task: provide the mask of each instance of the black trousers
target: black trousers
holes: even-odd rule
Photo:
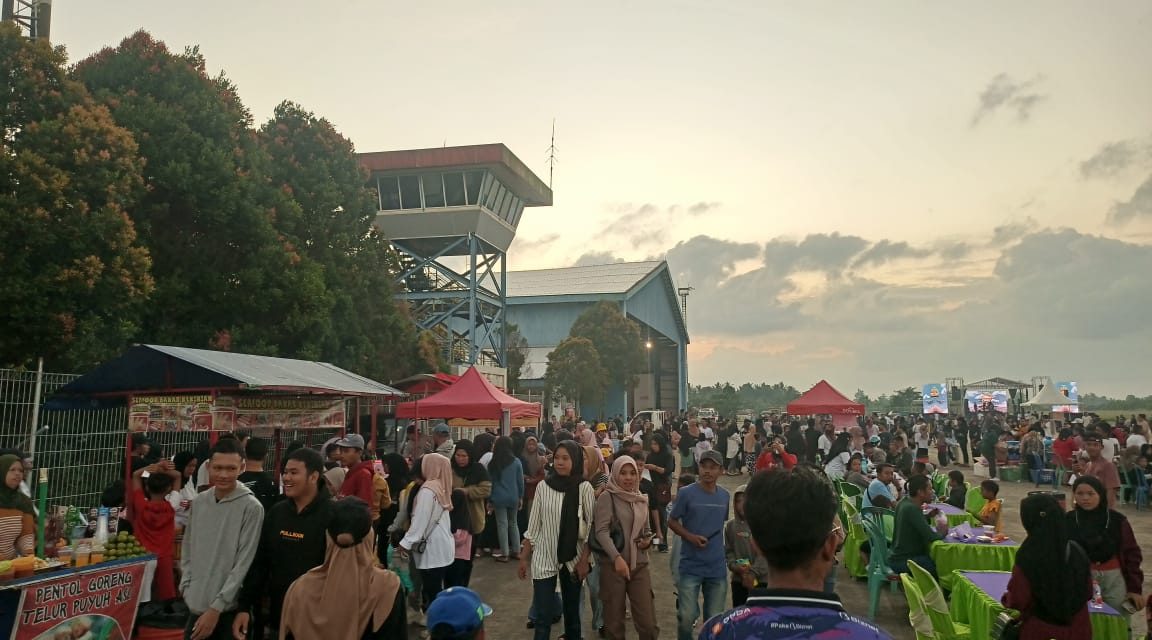
[[[458,558],[454,560],[453,564],[448,566],[444,576],[444,582],[445,588],[457,586],[465,587],[469,586],[473,565],[473,560],[462,560]]]
[[[208,636],[208,640],[233,640],[232,626],[238,611],[230,611],[228,612],[222,612],[219,616],[217,624],[211,635]],[[190,615],[185,627],[184,636],[185,640],[191,640],[193,633],[193,628],[200,615],[194,613]]]
[[[445,586],[445,579],[448,571],[451,565],[447,566],[429,569],[420,569],[422,584],[421,586],[423,599],[422,604],[422,609],[426,610],[431,603],[440,592],[444,590]]]
[[[738,607],[744,605],[746,602],[749,594],[749,590],[745,588],[741,582],[731,582],[732,607]]]
[[[966,438],[958,438],[957,440],[962,456],[964,465],[970,464],[968,442]]]

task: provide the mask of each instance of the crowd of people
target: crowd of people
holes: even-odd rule
[[[1143,415],[1120,427],[1090,418],[1067,426],[984,415],[971,429],[963,418],[948,421],[872,415],[839,433],[827,422],[773,416],[741,423],[679,417],[667,423],[546,419],[539,431],[515,429],[507,437],[483,431],[472,440],[454,440],[446,423],[424,435],[411,426],[399,450],[374,459],[363,437],[353,432],[317,451],[294,442],[285,449],[277,482],[265,466],[269,443],[239,432],[161,460],[144,437],[133,439],[130,483],[105,492],[105,500],[124,504],[126,524],[158,561],[154,598],[181,599],[189,611],[186,638],[406,638],[411,622],[425,638],[481,638],[487,607],[469,587],[474,561],[516,562],[518,577],[533,584],[524,612],[533,637],[545,640],[559,623],[565,639],[580,640],[587,614],[600,637],[624,638],[629,624],[641,640],[659,637],[651,564],[658,553],[670,554],[679,640],[779,637],[765,630],[835,631],[848,638],[887,638],[885,631],[844,611],[835,593],[837,557],[844,540],[836,482],[858,485],[863,505],[895,510],[892,571],[905,572],[910,561],[935,573],[928,547],[948,530],[922,511],[931,501],[966,506],[964,473],[951,468],[945,495],[934,494],[929,450],[937,448],[939,467],[986,463],[991,478],[981,483],[981,523],[1001,525],[995,458],[1005,438],[1020,439],[1022,456],[1033,454],[1029,440],[1055,435],[1050,456],[1073,474],[1074,507],[1066,513],[1048,496],[1030,496],[1020,507],[1027,535],[1014,568],[1004,604],[1022,611],[1024,638],[1079,638],[1087,619],[1085,590],[1097,585],[1103,601],[1122,612],[1143,609],[1141,553],[1126,517],[1114,509],[1122,482],[1114,460],[1129,456],[1134,470],[1146,467],[1148,426]],[[8,474],[0,493],[0,520],[14,550],[30,545],[31,502],[17,488],[22,480],[18,454],[0,457]],[[751,479],[730,495],[718,479],[748,473]],[[446,601],[474,604],[464,616]],[[1058,549],[1067,562],[1046,562]]]

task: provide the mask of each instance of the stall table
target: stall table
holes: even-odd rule
[[[1020,544],[1010,539],[1000,542],[980,542],[975,539],[976,532],[967,524],[962,524],[951,531],[945,540],[934,542],[930,549],[930,556],[936,565],[941,585],[946,589],[952,590],[953,571],[1011,571]],[[955,537],[958,533],[962,536],[971,534],[973,538]]]
[[[946,516],[949,528],[952,528],[965,523],[972,524],[977,524],[967,512],[952,505],[945,503],[930,503],[923,506],[925,510],[937,509]]]
[[[92,637],[108,640],[124,640],[131,637],[139,604],[143,600],[147,602],[155,556],[142,556],[128,559],[105,562],[80,568],[60,569],[25,578],[0,583],[0,640],[27,640],[56,637],[60,632],[68,631],[73,638]]]
[[[1001,603],[1001,597],[1006,592],[1011,573],[1002,571],[957,571],[953,574],[950,613],[956,621],[969,625],[972,638],[990,638],[993,623],[997,616],[1007,609]],[[1124,640],[1129,636],[1127,619],[1105,603],[1101,608],[1090,607],[1093,640]]]

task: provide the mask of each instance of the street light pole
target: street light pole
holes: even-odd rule
[[[687,410],[688,406],[687,358],[686,348],[687,332],[687,296],[695,289],[690,286],[677,288],[677,293],[681,300],[682,319],[685,327],[685,344],[680,344],[680,363],[682,382],[680,386],[680,402],[682,410]]]

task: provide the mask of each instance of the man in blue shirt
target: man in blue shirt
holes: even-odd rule
[[[887,633],[867,621],[854,617],[845,610],[837,596],[823,591],[824,578],[834,565],[837,547],[843,543],[844,531],[837,518],[838,498],[830,482],[811,468],[797,467],[790,471],[779,470],[757,473],[747,487],[745,511],[755,547],[761,551],[769,567],[766,588],[751,589],[746,604],[706,620],[698,640],[780,640],[797,638],[851,640],[892,640]]]
[[[874,506],[893,509],[896,501],[895,497],[892,493],[890,486],[894,478],[894,467],[890,464],[885,463],[877,466],[877,476],[870,484],[862,497],[862,507]]]
[[[669,520],[669,528],[682,538],[678,586],[678,640],[692,640],[695,621],[700,617],[700,595],[703,590],[705,619],[719,614],[723,609],[727,594],[728,577],[722,533],[729,516],[730,498],[728,491],[716,484],[723,469],[723,458],[715,450],[706,450],[699,457],[697,482],[679,490]]]

